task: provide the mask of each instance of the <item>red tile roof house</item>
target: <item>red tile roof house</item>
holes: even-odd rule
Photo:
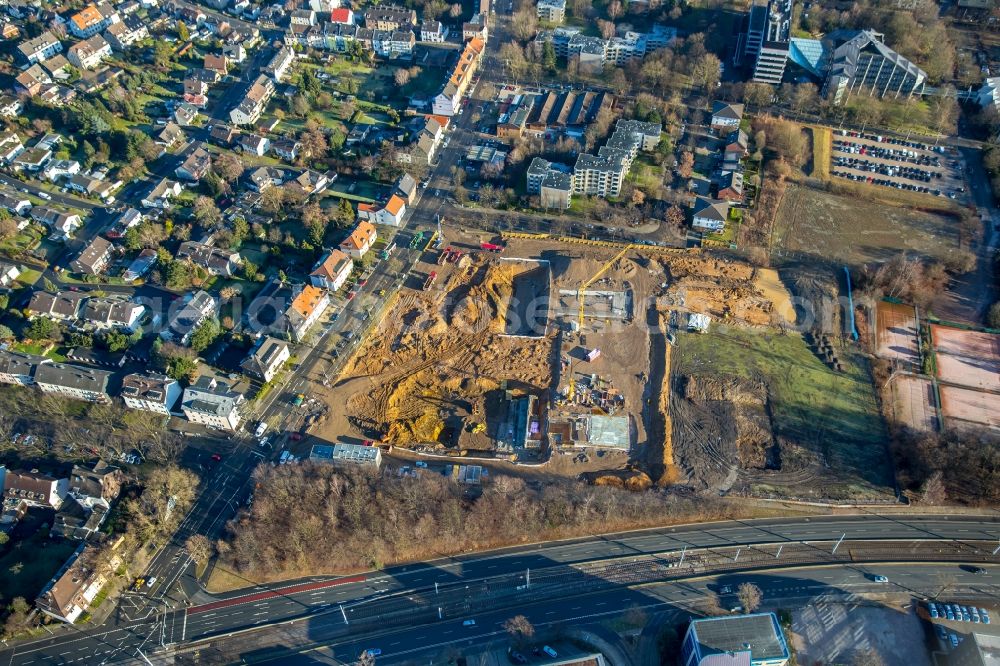
[[[326,255],[314,268],[310,276],[311,285],[334,292],[340,289],[349,277],[353,269],[354,264],[350,257],[341,250],[334,249],[329,251]]]
[[[377,239],[377,233],[375,228],[369,221],[361,221],[340,245],[340,250],[351,257],[360,260],[368,251]]]

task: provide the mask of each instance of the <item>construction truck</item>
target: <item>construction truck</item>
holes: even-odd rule
[[[435,282],[437,278],[437,272],[432,271],[428,276],[423,285],[422,289],[425,291],[429,290]]]
[[[491,243],[485,242],[481,242],[480,246],[481,250],[491,252],[497,253],[501,253],[505,249],[505,245],[501,244]]]

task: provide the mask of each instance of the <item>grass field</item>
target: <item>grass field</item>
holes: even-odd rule
[[[0,569],[3,573],[3,584],[0,588],[0,605],[6,606],[16,597],[24,597],[30,604],[45,584],[61,567],[76,548],[77,544],[66,541],[56,543],[48,539],[47,530],[38,530],[32,536],[8,545],[0,561]]]
[[[813,166],[811,176],[825,181],[829,180],[832,145],[832,132],[830,128],[821,126],[811,126],[812,146],[812,156]]]
[[[782,335],[715,325],[708,334],[681,334],[674,364],[674,372],[691,372],[701,375],[723,374],[763,380],[768,388],[773,432],[779,440],[783,438],[820,457],[827,465],[823,479],[811,482],[825,497],[846,497],[885,492],[892,484],[892,470],[884,447],[886,431],[877,406],[874,388],[865,362],[861,356],[850,351],[838,352],[845,369],[843,373],[834,372],[815,355],[801,336],[793,333]]]
[[[914,256],[943,259],[959,251],[958,223],[951,217],[899,207],[855,197],[836,194],[791,183],[776,216],[774,233],[775,247],[794,255],[808,255],[841,265],[855,265],[886,260],[903,250]]]

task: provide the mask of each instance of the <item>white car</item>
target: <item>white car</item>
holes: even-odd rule
[[[464,621],[463,622],[463,626],[467,627],[474,626],[475,626],[476,623],[474,619],[468,619]]]
[[[151,589],[156,582],[158,578],[154,576],[154,577],[149,578],[146,583],[146,586]]]
[[[261,420],[254,433],[255,438],[261,438],[268,427],[267,423]]]
[[[51,200],[51,195],[46,192],[39,192],[38,195],[41,198],[45,200]]]

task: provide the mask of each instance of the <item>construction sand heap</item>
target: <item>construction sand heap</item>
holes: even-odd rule
[[[507,303],[512,293],[513,267],[482,254],[449,276],[440,290],[404,293],[345,369],[335,391],[346,394],[346,406],[356,424],[377,434],[382,440],[393,445],[428,444],[456,445],[486,418],[486,396],[506,381],[513,387],[547,388],[551,380],[551,338],[523,339],[503,336]]]

